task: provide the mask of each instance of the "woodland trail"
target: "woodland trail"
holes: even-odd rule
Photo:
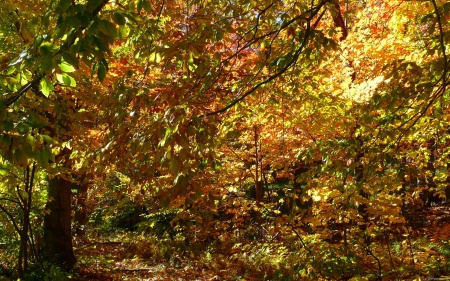
[[[83,246],[76,250],[77,254],[80,258],[77,270],[79,275],[75,280],[132,280],[146,280],[150,281],[171,280],[220,280],[214,278],[213,272],[199,272],[187,266],[182,267],[182,264],[161,263],[157,263],[151,260],[145,260],[130,256],[127,246],[120,242],[92,242]]]
[[[199,262],[198,257],[180,257],[176,256],[168,261],[163,262],[153,260],[152,258],[144,259],[134,256],[133,252],[126,243],[116,242],[92,241],[76,248],[75,252],[78,257],[78,263],[76,269],[77,274],[72,280],[80,281],[83,280],[100,280],[104,281],[129,280],[149,281],[176,280],[180,281],[189,280],[207,281],[212,280],[259,280],[247,276],[243,279],[236,277],[237,271],[222,267],[217,263],[208,265],[203,262]]]

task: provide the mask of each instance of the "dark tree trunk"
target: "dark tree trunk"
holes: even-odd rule
[[[264,188],[263,181],[257,181],[255,185],[256,191],[256,200],[258,204],[262,202],[264,194]]]
[[[446,182],[445,194],[446,196],[446,202],[450,202],[450,164],[448,160],[447,159],[447,164],[446,166],[448,174],[447,173]],[[450,135],[450,127],[447,128],[446,136]],[[446,147],[450,147],[450,141],[447,141],[445,145]]]
[[[86,208],[87,195],[88,187],[88,182],[81,182],[80,184],[76,184],[77,190],[76,203],[76,207],[74,219],[75,223],[75,232],[77,239],[84,240],[86,235],[86,230],[85,232],[86,225],[88,221],[88,216]]]
[[[73,251],[71,229],[71,190],[72,182],[63,178],[58,176],[49,180],[48,187],[48,200],[46,206],[48,212],[45,216],[44,221],[44,259],[66,270],[72,269],[76,262],[76,259]]]

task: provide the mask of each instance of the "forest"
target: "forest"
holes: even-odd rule
[[[286,280],[450,280],[450,0],[55,0],[1,0],[0,5],[0,249],[0,280]]]

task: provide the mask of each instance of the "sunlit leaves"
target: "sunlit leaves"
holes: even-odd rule
[[[58,82],[64,84],[65,86],[74,87],[76,86],[76,82],[74,78],[71,76],[65,73],[62,74],[58,73],[57,72],[56,77]]]
[[[41,80],[39,89],[40,89],[43,94],[44,94],[47,98],[53,90],[54,89],[53,84],[50,83],[47,79],[48,78],[43,78],[45,79]]]
[[[70,64],[64,61],[60,64],[59,65],[60,69],[64,72],[71,73],[69,72],[74,72],[75,70],[75,68]]]
[[[54,52],[59,49],[58,46],[49,42],[43,42],[39,48],[42,55],[45,56],[52,54]]]
[[[156,64],[160,63],[162,58],[161,59],[161,54],[156,52],[155,53],[151,53],[149,56],[149,61],[152,62],[156,63]]]

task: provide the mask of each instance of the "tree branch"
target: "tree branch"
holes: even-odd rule
[[[20,234],[20,232],[21,232],[19,227],[16,222],[12,214],[7,210],[6,209],[6,208],[1,205],[0,206],[0,210],[4,212],[9,218],[18,234]]]
[[[226,106],[218,110],[204,114],[200,115],[199,118],[202,118],[226,112],[228,110],[251,94],[255,92],[257,89],[279,77],[283,74],[293,66],[294,66],[307,43],[310,34],[311,28],[311,21],[313,17],[317,15],[320,9],[329,1],[325,0],[313,9],[310,10],[311,12],[310,16],[306,18],[307,25],[303,39],[300,45],[295,52],[291,59],[281,70],[276,73],[271,75],[266,79],[258,83],[239,97],[231,102]],[[283,24],[281,29],[288,27],[294,20],[291,20],[284,24]],[[295,20],[300,19],[304,19],[302,14],[301,16],[295,17]]]
[[[39,74],[37,77],[20,88],[16,93],[12,94],[6,98],[5,103],[7,108],[19,99],[25,93],[31,88],[39,85],[41,81],[45,76],[45,74]],[[59,54],[69,49],[73,45],[76,40],[78,31],[81,31],[88,27],[82,26],[74,33],[76,36],[68,36],[68,38],[65,42],[55,54]],[[110,0],[103,0],[100,4],[93,9],[92,14],[93,16],[97,16],[97,15]]]
[[[434,8],[438,25],[439,29],[439,35],[441,50],[443,54],[444,64],[444,68],[443,73],[441,78],[443,82],[443,93],[445,93],[446,87],[446,78],[448,69],[448,65],[446,53],[446,47],[444,41],[444,33],[442,25],[442,23],[439,11],[435,0],[431,0],[432,3]]]
[[[344,19],[342,15],[340,7],[339,0],[334,0],[332,1],[336,10],[336,15],[333,15],[333,18],[334,24],[336,27],[340,27],[341,29],[342,34],[339,40],[342,41],[346,39],[348,35],[348,30]]]

